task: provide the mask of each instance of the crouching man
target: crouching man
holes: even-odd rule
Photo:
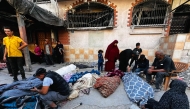
[[[41,89],[34,88],[30,90],[33,91],[35,91],[39,93],[43,103],[45,104],[43,105],[47,105],[53,109],[57,109],[59,107],[53,102],[56,101],[61,101],[67,99],[68,95],[69,97],[70,91],[69,86],[67,82],[58,74],[56,72],[50,71],[46,72],[46,69],[42,68],[39,68],[34,75],[36,77],[40,79],[41,80],[43,80],[43,85]]]

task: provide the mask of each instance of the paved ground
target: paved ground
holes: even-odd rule
[[[115,92],[107,98],[103,98],[97,90],[92,88],[89,95],[87,95],[80,93],[79,97],[70,101],[68,101],[64,104],[63,104],[61,109],[71,109],[81,103],[83,103],[82,105],[74,109],[129,109],[133,104],[128,98],[126,92],[124,91],[124,87],[122,81],[121,83]],[[52,70],[54,71],[66,65],[64,64],[57,64],[54,66],[47,66],[43,64],[33,64],[32,67],[33,71],[31,72],[26,72],[26,77],[29,77],[33,75],[36,70],[37,69],[41,67],[45,68],[48,70]],[[0,70],[0,84],[8,83],[12,83],[13,78],[9,76],[7,69],[3,69],[5,70]],[[163,91],[155,93],[155,99],[158,100],[159,100],[164,92],[165,91]],[[190,98],[190,90],[187,90],[186,92],[188,96],[189,100]],[[92,69],[82,69],[84,70],[79,70],[82,71],[88,71]],[[18,79],[21,79],[21,77],[19,74]],[[135,109],[136,108],[131,108],[131,109]]]

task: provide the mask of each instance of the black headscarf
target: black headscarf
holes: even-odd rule
[[[186,83],[181,80],[175,79],[177,80],[173,80],[170,84],[170,89],[164,93],[159,102],[157,102],[152,99],[149,100],[148,103],[149,104],[153,105],[153,109],[189,109],[189,101],[187,96],[185,92],[187,85]]]

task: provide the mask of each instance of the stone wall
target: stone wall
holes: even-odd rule
[[[165,37],[161,38],[161,40],[160,49],[164,51],[166,54],[171,55],[172,59],[175,61],[189,63],[190,65],[190,33],[186,34],[180,34],[172,35],[168,37]]]

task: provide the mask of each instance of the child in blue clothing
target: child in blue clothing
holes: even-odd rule
[[[101,50],[99,50],[98,53],[98,71],[103,71],[103,61],[104,63],[103,54],[102,56],[103,51]]]

